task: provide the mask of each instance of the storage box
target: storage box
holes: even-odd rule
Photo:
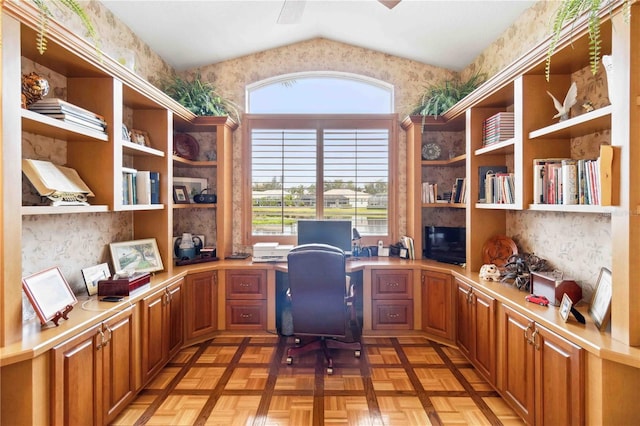
[[[132,291],[150,282],[150,273],[145,272],[143,273],[136,273],[128,277],[120,278],[111,278],[98,281],[98,296],[129,296]]]
[[[569,296],[574,305],[582,299],[582,289],[574,280],[564,279],[556,273],[550,272],[531,272],[531,293],[541,296],[545,296],[553,306],[560,306],[562,298],[565,293]]]

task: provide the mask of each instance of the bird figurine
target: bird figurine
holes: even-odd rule
[[[552,117],[561,119],[558,121],[563,121],[569,118],[570,108],[577,103],[577,87],[575,82],[572,83],[565,97],[563,104],[561,104],[548,90],[547,93],[552,99],[555,107],[558,113]]]

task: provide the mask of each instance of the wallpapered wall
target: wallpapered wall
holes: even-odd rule
[[[413,108],[425,86],[456,74],[451,71],[405,59],[325,39],[314,39],[203,67],[184,74],[200,72],[205,79],[212,80],[224,95],[240,105],[244,105],[246,85],[275,76],[295,72],[324,70],[348,72],[383,80],[394,85],[396,110],[400,120]],[[508,233],[523,251],[533,252],[552,261],[556,267],[583,283],[589,295],[588,286],[596,280],[600,266],[611,266],[610,221],[608,215],[568,214],[524,211],[507,213]],[[23,226],[23,273],[35,272],[45,266],[63,264],[81,267],[107,260],[104,245],[111,241],[126,240],[132,234],[130,214],[92,214],[70,219],[59,217],[26,217]],[[525,13],[461,73],[463,78],[477,71],[485,72],[490,76],[507,66],[546,37],[557,2],[541,0]],[[136,73],[154,83],[171,72],[171,67],[96,0],[81,3],[95,21],[103,50],[112,54],[125,47],[135,53]],[[243,132],[241,128],[235,132],[233,188],[241,188],[240,141]],[[406,194],[406,140],[402,131],[400,137],[400,194]],[[83,291],[80,273],[76,270],[62,270],[76,290]],[[83,34],[81,24],[72,17],[61,15],[57,18],[77,34]],[[402,195],[399,207],[401,234],[406,228],[406,199]],[[234,247],[241,248],[240,221],[234,220]],[[240,190],[234,192],[234,218],[240,218]],[[43,245],[60,247],[53,254],[37,249]],[[52,235],[51,228],[59,231]]]

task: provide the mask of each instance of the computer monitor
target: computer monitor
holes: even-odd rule
[[[297,224],[298,228],[298,245],[316,243],[332,245],[341,249],[347,254],[351,254],[351,234],[352,230],[351,221],[343,220],[298,220]]]

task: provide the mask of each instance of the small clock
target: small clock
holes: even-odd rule
[[[441,154],[441,149],[437,144],[433,143],[428,143],[422,147],[422,158],[425,160],[435,160],[439,158]]]

